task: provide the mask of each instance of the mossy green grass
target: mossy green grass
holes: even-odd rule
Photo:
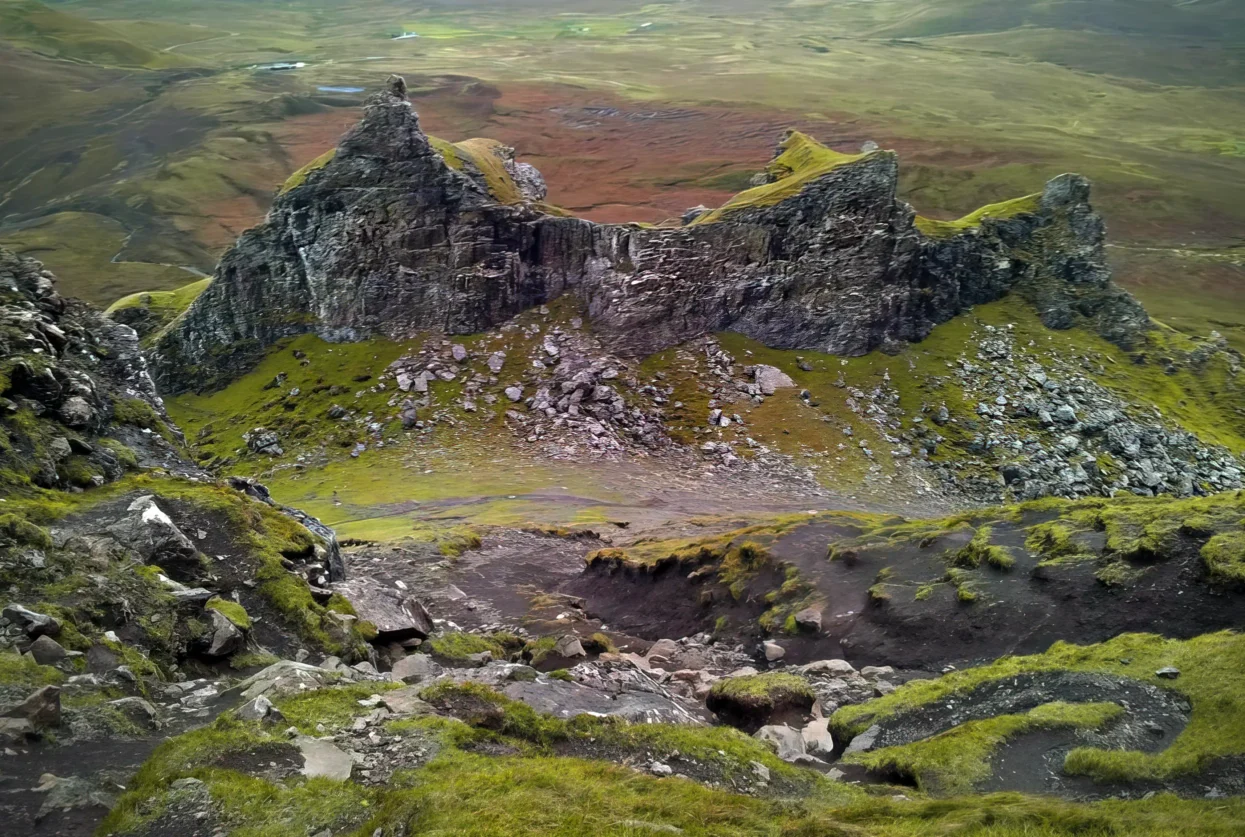
[[[984,206],[954,221],[940,221],[917,215],[915,223],[917,228],[929,238],[949,238],[971,229],[979,229],[985,220],[1004,220],[1024,214],[1032,214],[1038,211],[1041,194],[1033,194],[1027,196]]]
[[[502,715],[481,728],[435,715],[389,722],[386,732],[417,740],[433,754],[424,766],[398,770],[387,784],[374,787],[323,779],[268,781],[217,766],[227,757],[287,741],[279,732],[224,716],[212,724],[161,744],[103,823],[100,833],[135,834],[160,817],[176,793],[171,784],[184,776],[199,778],[238,834],[265,837],[330,828],[351,836],[398,832],[493,837],[577,837],[587,832],[632,837],[676,829],[702,837],[923,837],[932,833],[983,835],[987,837],[1070,837],[1074,835],[1162,835],[1224,837],[1234,835],[1245,808],[1241,800],[1185,800],[1163,794],[1144,800],[1079,804],[1015,793],[928,800],[917,791],[901,796],[872,796],[855,786],[825,781],[818,774],[782,763],[761,742],[730,729],[625,723],[585,716],[567,721],[539,715],[478,684],[437,686],[444,698],[456,691],[495,705]],[[552,749],[578,740],[598,743],[602,752],[680,755],[756,776],[752,761],[765,765],[789,792],[781,796],[733,793],[680,778],[662,779],[605,761],[556,755]],[[364,715],[357,688],[323,690],[317,711],[330,713],[340,729],[349,714]],[[277,699],[277,708],[288,715],[314,695]],[[483,742],[508,745],[513,755],[490,756]]]

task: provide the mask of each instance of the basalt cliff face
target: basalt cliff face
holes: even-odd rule
[[[1015,291],[1032,300],[1048,326],[1062,328],[1084,321],[1112,340],[1125,345],[1149,325],[1137,301],[1111,282],[1103,251],[1104,226],[1089,204],[1089,184],[1074,174],[1055,178],[1024,212],[982,222],[952,236],[931,238],[918,231],[914,210],[895,196],[899,168],[894,153],[878,151],[824,171],[778,202],[741,203],[712,222],[672,227],[604,225],[551,213],[531,203],[499,203],[480,180],[450,166],[420,128],[418,116],[399,90],[375,94],[359,124],[345,136],[332,159],[277,198],[265,223],[245,233],[220,262],[213,284],[157,342],[153,367],[164,392],[210,387],[246,368],[280,338],[311,331],[330,341],[351,341],[379,335],[400,339],[428,330],[454,334],[483,331],[525,310],[569,293],[580,297],[594,331],[612,352],[641,356],[713,331],[734,330],[773,346],[851,355],[925,337],[935,325],[970,307]]]

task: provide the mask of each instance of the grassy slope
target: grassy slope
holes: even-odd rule
[[[470,414],[461,409],[461,381],[432,384],[432,406],[420,418],[440,417],[435,431],[401,431],[396,407],[387,404],[397,391],[390,380],[386,389],[379,389],[376,378],[406,350],[419,347],[423,341],[329,344],[309,335],[281,344],[254,370],[220,392],[202,395],[188,394],[167,400],[167,407],[203,461],[217,463],[225,473],[254,473],[256,467],[274,466],[263,479],[284,501],[309,511],[348,537],[383,539],[411,536],[422,521],[468,514],[474,523],[521,525],[538,509],[541,520],[560,525],[603,520],[602,506],[621,497],[575,463],[538,462],[513,452],[501,403]],[[493,351],[504,350],[509,357],[500,375],[504,382],[522,378],[524,360],[539,340],[517,329],[508,333],[456,337],[472,354],[474,366],[485,371],[484,361]],[[277,459],[247,456],[242,435],[258,425],[278,431],[287,454]],[[557,302],[548,318],[533,310],[519,317],[520,323],[565,324],[573,313]],[[382,424],[386,437],[400,442],[380,448],[362,418]],[[419,508],[423,503],[473,497],[469,508]],[[352,420],[335,422],[326,417],[334,403],[352,411]],[[535,508],[519,496],[539,491],[548,496]],[[304,468],[289,467],[300,451],[312,459]],[[369,448],[356,459],[348,454],[356,442],[366,442]],[[557,497],[593,499],[589,504],[557,502]],[[287,374],[282,386],[264,389],[281,373]],[[295,350],[306,354],[302,362],[294,356]]]
[[[505,497],[551,487],[606,501],[612,496],[585,476],[555,464],[526,463],[503,443],[512,436],[498,406],[464,414],[457,383],[433,383],[433,412],[447,417],[430,436],[412,430],[399,445],[378,449],[360,422],[332,422],[325,414],[334,403],[383,425],[385,435],[400,433],[391,389],[377,389],[375,377],[418,340],[402,345],[380,341],[358,344],[328,344],[306,335],[273,351],[259,367],[219,393],[170,398],[168,408],[202,458],[248,474],[258,465],[278,466],[266,478],[287,502],[298,504],[352,535],[386,538],[411,533],[411,504],[454,497],[483,496],[491,501],[472,510],[475,522],[525,522],[520,505]],[[810,352],[774,350],[734,333],[719,338],[740,364],[769,363],[781,368],[812,395],[807,403],[798,398],[799,389],[785,390],[761,404],[734,404],[745,424],[702,434],[709,399],[699,379],[699,353],[684,348],[669,349],[639,364],[643,379],[659,374],[676,389],[666,421],[676,439],[698,444],[706,438],[738,441],[749,437],[814,467],[825,484],[843,492],[865,487],[865,475],[892,474],[898,466],[880,428],[847,407],[847,393],[836,381],[869,392],[889,378],[907,422],[924,407],[945,402],[954,416],[972,416],[977,408],[948,373],[948,364],[971,351],[985,326],[1014,324],[1017,346],[1039,358],[1051,355],[1088,358],[1100,382],[1138,405],[1156,405],[1169,420],[1184,425],[1207,441],[1245,452],[1245,427],[1237,410],[1239,387],[1217,361],[1201,374],[1183,369],[1170,376],[1161,370],[1151,349],[1145,365],[1103,340],[1078,329],[1058,333],[1043,327],[1023,301],[1007,298],[938,327],[928,339],[893,357],[880,352],[849,360]],[[503,383],[523,376],[514,360],[530,352],[530,340],[520,331],[459,338],[480,365],[493,350],[505,349],[511,359],[501,373]],[[259,459],[246,454],[242,434],[259,425],[279,432],[286,455]],[[972,433],[950,423],[939,429],[947,439],[934,458],[961,458]],[[563,508],[550,522],[571,523],[578,509]],[[288,468],[300,452],[313,455],[306,468]],[[360,440],[370,448],[355,460],[348,451]],[[264,389],[281,373],[288,375],[281,387]],[[875,451],[872,460],[861,451],[861,441]],[[441,476],[451,470],[460,476],[450,483]],[[801,369],[796,358],[803,358],[812,371]],[[537,311],[523,316],[539,322]]]
[[[804,835],[808,837],[912,837],[934,833],[961,833],[997,837],[1049,837],[1074,834],[1230,835],[1244,812],[1239,800],[1181,800],[1165,795],[1142,801],[1081,805],[1011,793],[933,802],[921,797],[871,798],[855,787],[822,781],[816,774],[783,765],[759,743],[731,730],[612,723],[594,719],[554,720],[476,686],[438,688],[424,693],[435,706],[460,695],[479,708],[480,726],[435,716],[389,722],[386,732],[419,743],[435,754],[424,768],[399,771],[382,787],[324,780],[271,782],[212,766],[261,745],[285,740],[272,731],[226,718],[161,745],[102,827],[109,833],[138,833],[163,811],[174,779],[190,775],[205,781],[216,803],[247,834],[315,833],[324,827],[343,834],[371,834],[375,830],[496,837],[599,834],[626,837],[673,831],[703,837]],[[552,745],[579,740],[640,762],[677,753],[748,775],[756,761],[800,795],[790,799],[744,796],[677,778],[661,779],[607,762],[552,756]],[[310,731],[317,718],[336,730],[368,711],[357,704],[373,687],[365,684],[277,700],[277,705],[296,726]],[[514,755],[484,755],[505,748]]]
[[[63,59],[112,66],[162,69],[197,66],[197,62],[178,55],[154,50],[129,40],[107,26],[56,10],[33,0],[3,0],[0,4],[0,37],[12,44],[43,54]]]
[[[325,607],[315,602],[305,581],[283,569],[284,554],[300,554],[314,545],[314,537],[290,518],[228,487],[138,473],[102,487],[76,494],[17,487],[9,493],[0,522],[10,534],[14,520],[25,521],[19,536],[6,539],[26,546],[50,546],[46,531],[29,528],[49,526],[70,515],[88,513],[99,504],[126,494],[150,493],[163,502],[181,502],[232,531],[263,596],[286,622],[285,628],[315,646],[336,653],[346,653],[363,641],[354,629],[343,635],[328,612],[353,613],[349,605],[337,595]],[[174,626],[188,621],[175,616],[177,605],[151,571],[129,565],[107,567],[104,572],[74,551],[53,554],[49,573],[32,573],[20,567],[2,575],[6,590],[0,602],[21,601],[39,605],[61,617],[72,629],[68,642],[85,652],[112,623],[97,624],[95,620],[115,607],[118,595],[129,598],[135,613],[143,614],[139,622],[162,667],[174,660]],[[228,601],[222,605],[231,619],[246,620],[246,611]],[[145,672],[158,673],[154,663],[133,657]]]

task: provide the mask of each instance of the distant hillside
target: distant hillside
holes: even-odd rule
[[[131,41],[106,26],[73,15],[62,13],[32,0],[0,0],[0,40],[45,55],[68,60],[112,66],[154,69],[193,66],[193,62],[180,56],[157,51]]]
[[[1072,30],[1095,30],[1110,33],[1202,38],[1214,41],[1233,41],[1245,34],[1245,6],[1233,0],[1049,0],[927,0],[912,5],[910,12],[878,33],[898,37],[934,37],[943,35],[998,32],[1024,26]]]

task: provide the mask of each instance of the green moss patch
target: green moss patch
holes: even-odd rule
[[[991,544],[990,541],[993,531],[989,525],[978,528],[969,542],[963,547],[948,554],[945,559],[954,566],[974,569],[980,567],[983,563],[1000,570],[1008,570],[1013,567],[1015,560],[1010,550],[1005,547]]]
[[[451,663],[466,663],[472,655],[488,653],[498,660],[505,660],[508,654],[501,641],[489,636],[464,632],[449,632],[434,637],[427,641],[426,646],[428,652],[444,661]]]
[[[63,683],[65,674],[50,666],[43,666],[26,657],[20,655],[14,651],[2,651],[0,655],[0,686],[9,686],[23,688],[32,688]]]
[[[749,730],[756,729],[776,713],[794,712],[799,713],[808,711],[816,701],[816,695],[810,683],[801,676],[785,672],[766,672],[759,674],[725,678],[714,683],[706,698],[708,708],[728,723]]]
[[[236,627],[242,630],[251,630],[251,620],[245,608],[239,603],[223,599],[218,596],[214,596],[205,603],[205,608],[219,612],[223,615]]]
[[[1245,532],[1239,530],[1215,535],[1201,548],[1201,556],[1210,575],[1216,579],[1233,583],[1245,583]]]
[[[981,207],[968,215],[953,221],[943,221],[917,216],[915,223],[918,230],[930,238],[949,238],[971,229],[978,229],[985,220],[1001,220],[1011,218],[1024,214],[1034,214],[1040,209],[1040,193]]]

